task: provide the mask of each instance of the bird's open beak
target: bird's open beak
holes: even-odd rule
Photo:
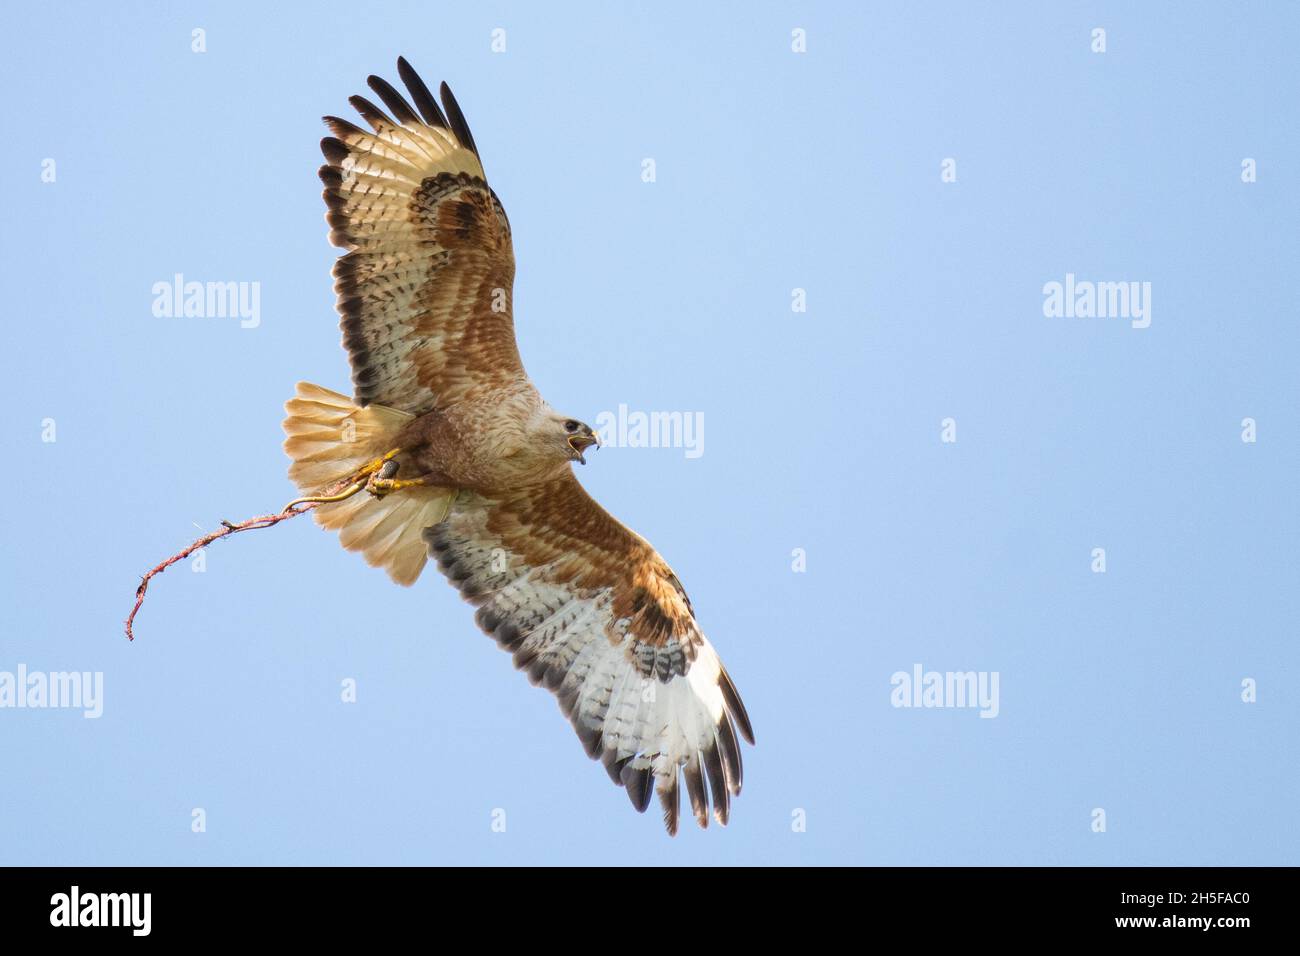
[[[568,439],[568,443],[577,456],[577,460],[582,464],[585,464],[584,450],[590,447],[599,447],[600,443],[599,438],[592,432],[575,434]]]

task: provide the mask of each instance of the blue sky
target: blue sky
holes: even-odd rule
[[[6,611],[0,670],[102,672],[102,717],[70,709],[0,709],[0,863],[1297,864],[1297,423],[1298,13],[1294,4],[723,4],[583,4],[559,12],[521,4],[315,4],[312,13],[242,4],[16,7],[0,44],[9,115],[3,257],[8,298],[3,456],[11,487],[0,552]],[[553,405],[588,422],[616,408],[688,412],[706,422],[703,455],[676,448],[603,448],[579,476],[595,496],[666,555],[742,692],[758,734],[730,827],[665,837],[653,811],[641,818],[585,755],[549,695],[528,685],[435,573],[403,591],[304,519],[214,545],[201,574],[182,564],[155,582],[129,645],[120,630],[141,572],[216,523],[276,508],[291,496],[278,422],[298,378],[346,390],[317,170],[322,113],[343,114],[371,71],[393,78],[398,54],[455,89],[515,232],[517,333],[528,370]],[[151,288],[178,273],[195,280],[259,283],[259,320],[155,317]],[[1072,274],[1080,281],[1149,283],[1149,328],[1119,317],[1047,318],[1043,288]],[[998,674],[999,710],[892,707],[892,674],[923,670]],[[339,700],[343,680],[356,680],[357,703]]]

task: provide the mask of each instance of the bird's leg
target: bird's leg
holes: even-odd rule
[[[360,478],[367,476],[379,471],[386,464],[394,459],[408,449],[401,448],[394,448],[382,456],[371,460],[363,465],[356,473],[355,477]]]
[[[391,470],[386,468],[370,476],[365,485],[365,490],[377,498],[381,498],[392,492],[415,487],[422,487],[439,486],[445,484],[437,475],[427,474],[409,479],[397,479],[393,477],[397,470],[394,466]]]
[[[368,489],[371,480],[391,480],[398,470],[399,463],[394,458],[406,449],[396,448],[366,463],[347,479],[348,484],[339,491],[333,494],[302,497],[290,502],[282,510],[287,511],[301,504],[314,503],[318,504],[342,501],[351,497],[363,489]]]

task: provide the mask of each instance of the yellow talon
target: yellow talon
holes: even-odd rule
[[[364,488],[369,489],[373,482],[380,481],[388,483],[392,482],[391,476],[397,472],[398,464],[392,460],[405,450],[397,447],[381,457],[372,460],[364,465],[352,476],[351,483],[341,491],[332,495],[311,496],[298,498],[286,505],[282,511],[286,512],[298,505],[312,503],[321,504],[341,501],[351,497]],[[379,497],[392,488],[385,488],[385,491],[375,495]],[[391,462],[393,467],[386,468]]]
[[[365,486],[366,490],[374,497],[381,498],[395,491],[419,487],[428,487],[432,484],[428,476],[412,479],[397,479],[382,474],[370,476]]]

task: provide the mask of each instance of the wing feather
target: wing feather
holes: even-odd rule
[[[657,792],[669,833],[677,830],[682,778],[697,823],[707,826],[710,800],[718,823],[728,823],[731,798],[742,791],[743,770],[736,730],[752,744],[752,729],[741,700],[714,649],[701,632],[680,582],[652,546],[604,512],[569,473],[554,482],[497,500],[462,491],[445,520],[424,532],[432,557],[463,596],[478,606],[476,623],[510,653],[532,683],[551,689],[589,756],[601,761],[614,784],[624,787],[634,808],[643,812]]]
[[[326,162],[321,171],[331,242],[347,250],[333,267],[343,337],[352,367],[357,405],[379,404],[416,415],[480,394],[527,383],[515,340],[512,307],[514,258],[508,219],[500,202],[488,184],[465,116],[445,83],[441,89],[446,116],[411,66],[402,58],[397,69],[415,105],[384,79],[372,75],[367,82],[389,112],[359,94],[348,100],[371,129],[334,116],[324,117],[331,134],[320,143]]]
[[[376,75],[370,75],[366,82],[381,99],[398,122],[405,126],[419,126],[423,124],[421,120],[401,94],[386,81]]]
[[[450,128],[448,122],[437,102],[422,79],[403,57],[399,57],[397,63],[400,78],[409,91],[422,118],[427,126],[444,129]]]
[[[451,128],[460,143],[478,155],[478,151],[468,125],[462,111],[449,86],[444,81],[440,86],[440,95],[446,115],[450,123]]]

